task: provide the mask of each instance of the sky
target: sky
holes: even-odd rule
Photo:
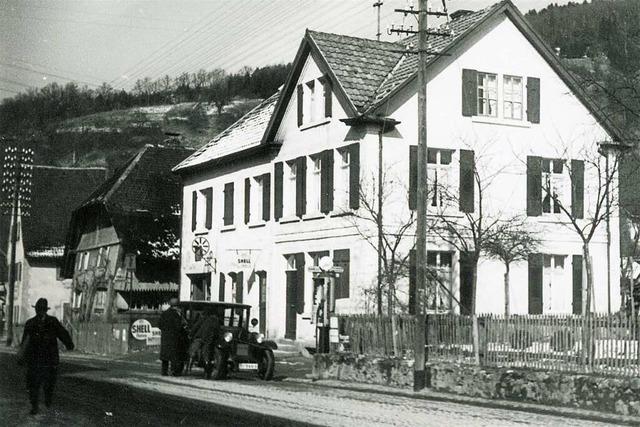
[[[31,87],[41,87],[52,82],[65,83],[71,81],[93,88],[105,82],[117,88],[130,89],[138,78],[147,77],[158,78],[167,74],[173,77],[183,72],[220,68],[232,73],[246,66],[255,67],[292,61],[306,28],[374,39],[377,29],[377,13],[372,0],[62,0],[0,0],[0,99],[12,96]],[[415,18],[393,12],[395,8],[406,8],[410,0],[384,0],[381,10],[381,26],[384,40],[394,40],[398,37],[386,35],[386,27],[393,24],[415,25]],[[478,10],[499,0],[446,0],[449,13],[459,9]],[[531,9],[541,9],[551,3],[564,4],[569,0],[512,0],[523,13]],[[441,0],[432,0],[435,9],[441,6]]]

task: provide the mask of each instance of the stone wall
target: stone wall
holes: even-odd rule
[[[335,354],[314,354],[313,376],[317,379],[329,379],[350,382],[378,384],[406,388],[413,388],[413,361],[402,359],[361,355],[350,353],[337,353]]]
[[[489,399],[506,400],[585,409],[640,417],[640,378],[622,378],[538,370],[472,366],[452,363],[434,363],[426,365],[431,390]],[[313,376],[317,379],[327,379],[361,383],[378,384],[408,389],[413,387],[413,360],[360,355],[350,353],[339,353],[335,354],[314,354]]]
[[[577,374],[562,372],[528,370],[522,369],[494,368],[441,363],[428,365],[432,390],[486,398],[510,400],[548,405],[568,406],[627,415],[640,415],[640,378],[619,378]]]

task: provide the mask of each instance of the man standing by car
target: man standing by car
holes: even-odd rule
[[[159,326],[161,330],[161,345],[160,358],[162,362],[161,374],[164,376],[168,375],[169,367],[169,363],[171,366],[171,371],[172,375],[177,376],[181,374],[184,366],[187,336],[186,323],[178,307],[178,298],[171,298],[169,302],[170,307],[162,313],[159,322]]]
[[[26,378],[30,401],[32,407],[31,414],[36,414],[38,410],[39,390],[41,386],[44,388],[45,406],[50,407],[52,403],[52,398],[57,375],[57,367],[59,363],[59,357],[57,339],[61,340],[68,350],[74,350],[74,345],[68,332],[55,317],[47,315],[48,305],[47,299],[41,298],[35,303],[36,316],[28,320],[25,325],[19,353],[19,363],[26,363],[27,367]]]

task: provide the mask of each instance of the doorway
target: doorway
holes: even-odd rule
[[[188,275],[191,281],[190,300],[193,301],[201,301],[210,299],[210,273],[206,273],[204,274],[196,274]]]

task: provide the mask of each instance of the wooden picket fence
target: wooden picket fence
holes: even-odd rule
[[[342,317],[339,321],[340,334],[344,336],[348,336],[348,347],[351,351],[361,354],[381,355],[390,356],[394,354],[392,328],[391,318],[387,316],[365,315],[351,315]],[[414,349],[415,325],[415,321],[413,316],[405,315],[396,315],[396,321],[398,354],[403,355],[412,354]]]
[[[510,366],[549,370],[627,376],[640,376],[640,322],[623,314],[559,315],[512,315],[508,317],[490,314],[477,316],[480,363],[487,366]],[[473,317],[454,314],[429,314],[426,318],[426,353],[428,360],[474,364],[473,331]],[[394,355],[393,348],[391,318],[384,316],[362,315],[340,317],[340,333],[349,336],[350,349],[358,354]],[[398,356],[412,355],[414,350],[415,316],[397,316],[397,330]]]
[[[110,355],[120,355],[125,354],[129,351],[128,338],[129,324],[124,322],[118,323],[88,322],[66,322],[66,326],[72,336],[76,349],[83,352]]]

